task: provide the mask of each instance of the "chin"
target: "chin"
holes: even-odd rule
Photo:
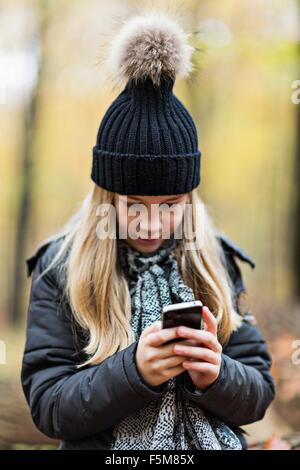
[[[131,246],[132,244],[133,248],[141,252],[145,253],[149,253],[158,249],[162,243],[163,241],[162,239],[158,239],[158,240],[149,241],[133,240],[131,242]]]

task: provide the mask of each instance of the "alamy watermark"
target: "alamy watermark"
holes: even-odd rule
[[[175,239],[180,239],[185,238],[187,251],[195,248],[198,250],[203,246],[204,228],[204,203],[198,203],[194,204],[188,203],[175,203],[171,204],[165,203],[160,204],[156,203],[151,204],[150,215],[145,204],[141,203],[130,203],[129,208],[127,205],[127,196],[122,201],[118,201],[118,209],[122,210],[122,206],[126,206],[126,217],[122,217],[122,224],[117,224],[117,210],[115,205],[107,203],[99,204],[95,214],[101,218],[96,227],[97,237],[102,240],[109,238],[114,239],[118,237],[122,239],[130,238],[136,240],[140,238],[147,239],[157,238],[162,239],[169,239],[173,235]],[[197,229],[193,228],[191,223],[187,223],[193,219],[193,211],[195,211],[196,220],[201,221],[197,224]],[[175,225],[172,235],[170,228]]]

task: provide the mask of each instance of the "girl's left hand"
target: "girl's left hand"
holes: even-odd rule
[[[192,340],[192,346],[187,346],[177,343],[174,347],[174,353],[185,356],[190,359],[181,364],[188,371],[191,378],[196,387],[203,391],[217,379],[220,371],[222,347],[217,338],[217,321],[206,305],[202,310],[205,330],[198,330],[180,325],[177,329],[178,336]]]

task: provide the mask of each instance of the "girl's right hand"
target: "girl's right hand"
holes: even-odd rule
[[[145,382],[152,386],[157,386],[186,370],[181,364],[188,358],[177,355],[172,351],[176,343],[172,343],[165,345],[163,344],[167,341],[178,337],[176,331],[178,327],[167,328],[163,329],[161,320],[158,320],[146,328],[145,329],[140,336],[136,352],[136,361],[137,367]],[[182,343],[187,343],[187,341],[182,341]],[[192,341],[188,341],[189,345]]]

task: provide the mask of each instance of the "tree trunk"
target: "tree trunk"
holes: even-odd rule
[[[34,159],[33,144],[37,126],[40,94],[43,82],[45,63],[45,51],[44,44],[48,25],[47,2],[41,2],[39,13],[38,35],[40,42],[40,52],[38,64],[38,70],[36,83],[24,107],[24,140],[20,173],[18,185],[20,186],[19,195],[19,205],[16,224],[16,228],[15,247],[12,253],[14,257],[12,279],[8,309],[9,315],[9,322],[16,327],[21,322],[22,316],[22,304],[24,296],[24,282],[26,271],[26,267],[25,263],[27,243],[28,239],[32,200],[31,196],[34,185],[31,169]]]

